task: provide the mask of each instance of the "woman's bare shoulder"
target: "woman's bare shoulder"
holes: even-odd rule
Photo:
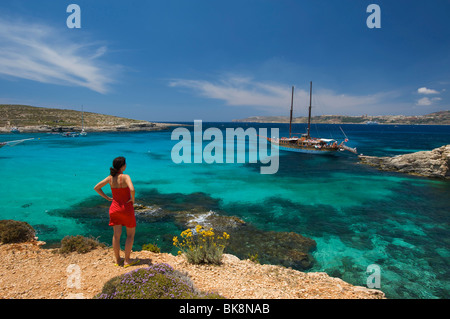
[[[106,184],[111,183],[111,178],[110,178],[111,176],[110,175],[104,179],[97,184],[94,188],[95,189],[99,189],[105,186]]]

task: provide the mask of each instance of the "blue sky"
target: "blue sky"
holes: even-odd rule
[[[294,116],[307,115],[309,82],[313,81],[313,114],[381,115],[386,114],[420,115],[450,108],[450,25],[448,21],[450,0],[419,1],[409,0],[384,1],[376,0],[239,0],[218,1],[212,0],[132,0],[126,1],[92,0],[52,1],[2,0],[0,4],[0,103],[22,104],[80,110],[82,105],[88,111],[153,121],[224,121],[258,115],[289,115],[291,86],[295,85]],[[372,3],[379,4],[381,11],[381,29],[369,29],[366,24],[367,6]],[[77,3],[81,9],[81,29],[67,29],[67,5]]]

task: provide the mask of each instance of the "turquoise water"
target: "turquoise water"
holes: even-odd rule
[[[172,146],[177,142],[170,140],[171,131],[131,133],[90,133],[87,137],[69,138],[48,134],[0,135],[0,141],[33,137],[37,139],[14,146],[0,148],[0,162],[5,183],[0,196],[0,219],[13,219],[26,221],[37,229],[39,238],[50,244],[58,242],[65,236],[79,234],[96,237],[109,244],[112,233],[108,225],[108,204],[94,192],[93,186],[107,175],[113,158],[122,155],[127,158],[127,172],[132,178],[137,191],[136,200],[147,205],[154,204],[169,210],[198,208],[240,218],[257,229],[271,231],[295,232],[314,239],[318,247],[312,252],[315,262],[310,271],[322,271],[356,285],[366,286],[366,267],[375,263],[381,267],[381,288],[389,298],[449,298],[450,276],[448,269],[450,250],[449,222],[450,182],[379,171],[359,164],[355,156],[349,153],[334,157],[280,152],[280,170],[274,175],[260,175],[260,164],[174,164],[170,157]],[[428,150],[450,143],[450,126],[341,125],[350,140],[349,145],[366,155],[389,156],[422,150]],[[138,219],[135,249],[139,249],[145,243],[157,243],[163,251],[175,253],[171,239],[183,229],[170,218],[158,218],[151,221]],[[204,129],[208,127],[278,127],[282,136],[287,134],[289,126],[282,124],[203,123]],[[343,137],[338,125],[315,125],[311,131],[313,135],[337,138]],[[296,125],[294,132],[304,131],[304,125]]]

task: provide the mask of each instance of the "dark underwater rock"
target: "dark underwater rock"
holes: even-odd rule
[[[227,232],[230,236],[230,241],[226,251],[235,255],[242,259],[248,258],[250,254],[258,254],[258,259],[263,263],[278,264],[288,267],[305,270],[311,267],[314,261],[310,252],[315,249],[316,243],[314,240],[293,232],[285,232],[265,231],[257,228],[247,223],[243,220],[235,216],[221,215],[211,210],[207,211],[198,208],[194,208],[189,210],[173,211],[162,208],[156,205],[148,206],[135,204],[136,217],[150,222],[166,218],[171,218],[182,228],[195,228],[198,224],[206,228],[212,228],[217,232]]]
[[[241,258],[248,258],[249,254],[258,255],[258,259],[263,263],[278,264],[296,269],[306,270],[312,267],[314,260],[310,252],[316,248],[316,242],[312,239],[293,232],[286,232],[264,231],[250,226],[238,232],[230,232],[230,243],[229,250],[234,254]]]

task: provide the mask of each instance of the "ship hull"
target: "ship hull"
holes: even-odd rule
[[[297,148],[293,148],[281,146],[277,145],[277,146],[280,150],[285,151],[310,154],[329,155],[333,155],[338,151],[336,150],[319,150],[315,149]]]
[[[331,155],[332,155],[336,154],[339,150],[339,148],[333,148],[327,147],[317,148],[313,146],[293,145],[281,145],[275,141],[268,139],[268,141],[279,149],[279,150],[293,152],[310,154]]]

